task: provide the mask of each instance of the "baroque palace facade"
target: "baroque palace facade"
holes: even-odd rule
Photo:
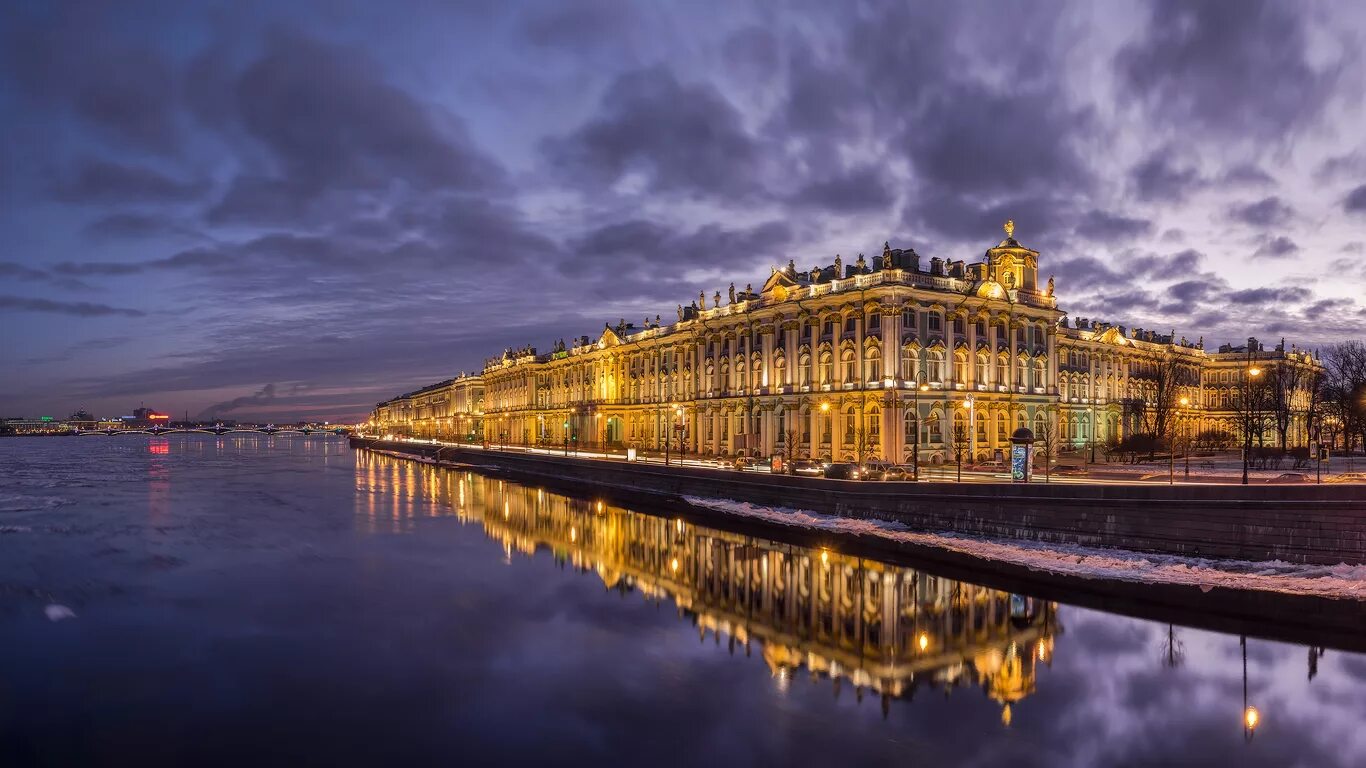
[[[639,328],[624,322],[539,355],[533,347],[511,350],[488,360],[480,374],[460,376],[377,405],[370,427],[388,432],[509,444],[678,450],[697,454],[909,461],[917,446],[922,463],[992,459],[1008,448],[1010,434],[1019,427],[1051,431],[1060,447],[1105,444],[1153,428],[1154,402],[1167,402],[1164,431],[1243,433],[1239,404],[1250,370],[1293,370],[1296,388],[1289,393],[1288,444],[1305,444],[1310,379],[1320,367],[1311,355],[1282,345],[1268,350],[1255,340],[1211,352],[1183,338],[1066,316],[1056,305],[1053,278],[1039,282],[1038,252],[1019,244],[1008,221],[1005,238],[976,263],[921,258],[914,250],[884,247],[881,256],[801,270],[792,262],[774,270],[760,289],[700,296],[666,325],[657,317]]]

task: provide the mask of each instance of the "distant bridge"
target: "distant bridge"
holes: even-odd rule
[[[219,436],[235,433],[260,434],[272,435],[281,434],[292,434],[328,436],[332,435],[343,436],[350,434],[350,430],[343,428],[303,428],[288,427],[282,428],[268,426],[264,427],[213,427],[173,428],[153,427],[141,429],[133,428],[115,428],[88,430],[75,430],[74,434],[81,436],[91,436],[95,435],[114,436],[129,434],[142,434],[158,436],[172,434],[211,434]]]

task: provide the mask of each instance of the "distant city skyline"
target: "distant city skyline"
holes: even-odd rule
[[[1232,1],[1195,3],[926,3],[794,4],[706,2],[239,6],[231,3],[9,4],[0,10],[0,107],[7,119],[0,150],[0,416],[126,413],[136,402],[195,419],[356,421],[394,393],[480,367],[491,352],[656,316],[734,283],[761,285],[774,265],[810,266],[880,253],[884,240],[928,258],[978,261],[1011,217],[1072,315],[1180,334],[1204,333],[1207,346],[1286,337],[1310,348],[1360,336],[1366,324],[1366,142],[1361,137],[1366,9],[1348,5]]]

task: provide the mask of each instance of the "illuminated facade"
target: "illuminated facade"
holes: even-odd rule
[[[484,387],[480,376],[461,375],[378,404],[370,419],[370,426],[388,432],[418,437],[471,441],[479,439],[483,432]]]
[[[1184,426],[1241,432],[1234,410],[1222,396],[1229,371],[1241,376],[1249,357],[1239,352],[1208,354],[1199,343],[1084,320],[1069,321],[1054,299],[1053,278],[1040,283],[1037,252],[1019,244],[1008,221],[1005,238],[976,263],[921,258],[915,251],[884,247],[881,255],[806,269],[776,266],[760,289],[716,293],[677,307],[677,321],[607,327],[596,337],[556,343],[548,355],[527,346],[488,360],[478,380],[484,391],[483,438],[488,443],[650,449],[681,446],[693,455],[781,454],[794,458],[910,460],[918,444],[922,463],[950,462],[958,452],[970,460],[991,460],[1007,449],[1015,428],[1050,429],[1060,447],[1112,442],[1151,428],[1152,404],[1162,397]],[[377,409],[375,421],[416,434],[436,434],[420,416],[393,421],[393,400]],[[1315,369],[1312,357],[1282,348],[1256,353],[1263,364]],[[1304,433],[1302,417],[1291,430],[1297,438]]]
[[[471,473],[449,472],[377,454],[358,453],[357,481],[380,493],[365,495],[366,507],[357,511],[377,530],[401,529],[412,522],[404,513],[416,507],[403,501],[419,494],[444,503],[422,508],[451,510],[464,521],[480,524],[489,537],[501,543],[506,557],[544,552],[581,571],[596,573],[607,589],[638,593],[650,600],[671,600],[703,637],[750,655],[756,642],[777,686],[786,686],[801,669],[861,697],[866,692],[884,699],[909,698],[919,689],[979,688],[1002,707],[1002,718],[1008,722],[1012,705],[1035,691],[1037,671],[1052,662],[1055,637],[1060,633],[1055,604],[834,551],[801,547],[634,512],[593,501],[572,498]]]

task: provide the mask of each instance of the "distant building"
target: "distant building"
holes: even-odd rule
[[[156,426],[169,427],[171,415],[143,407],[134,410],[132,416],[124,416],[121,420],[124,426],[128,427],[145,428]]]

